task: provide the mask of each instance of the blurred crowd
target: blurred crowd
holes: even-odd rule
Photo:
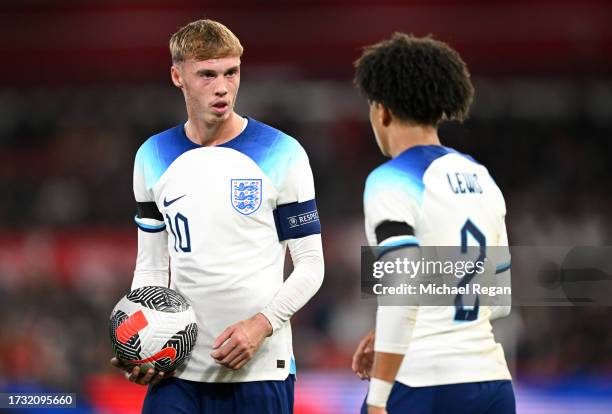
[[[64,88],[0,92],[0,369],[0,381],[33,381],[65,389],[79,389],[84,375],[111,370],[107,320],[116,301],[129,289],[135,256],[136,229],[132,224],[135,208],[132,192],[132,170],[135,151],[148,136],[185,121],[180,94],[168,85],[117,86]],[[611,243],[612,209],[611,175],[607,162],[612,150],[611,96],[600,98],[600,105],[592,106],[586,97],[592,90],[573,86],[569,102],[557,102],[557,94],[548,95],[547,101],[535,102],[521,89],[483,81],[478,84],[473,116],[463,125],[443,125],[440,130],[441,142],[471,155],[487,166],[506,196],[509,239],[513,245],[603,245]],[[298,368],[348,370],[352,353],[360,337],[373,326],[375,304],[359,296],[359,246],[365,244],[361,195],[367,174],[385,159],[379,154],[367,120],[367,104],[349,84],[326,82],[273,84],[245,80],[240,93],[238,112],[271,124],[297,138],[308,152],[313,170],[325,245],[326,277],[319,294],[294,317],[294,342]],[[612,375],[612,309],[599,307],[547,308],[515,308],[511,322],[499,330],[518,377],[556,377],[580,375]]]

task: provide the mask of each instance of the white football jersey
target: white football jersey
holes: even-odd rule
[[[467,156],[447,147],[433,145],[412,147],[374,170],[367,179],[364,195],[365,222],[368,242],[373,246],[460,246],[462,241],[468,245],[508,246],[505,225],[505,204],[503,195],[486,168]],[[396,380],[406,385],[414,387],[495,380],[511,379],[501,345],[496,343],[490,322],[491,308],[487,306],[463,310],[450,306],[419,306],[410,342]],[[507,253],[498,254],[491,272],[502,273],[509,272],[510,258],[507,249],[501,249]]]
[[[140,209],[136,221],[141,232],[165,232],[168,246],[156,251],[168,251],[170,260],[170,287],[185,297],[193,307],[196,314],[198,329],[197,341],[190,359],[177,373],[178,378],[203,382],[237,382],[267,380],[282,380],[295,371],[292,349],[291,327],[289,321],[275,330],[245,367],[237,371],[224,368],[212,359],[212,343],[230,325],[253,316],[270,303],[283,284],[283,272],[287,240],[321,233],[315,204],[313,178],[306,153],[296,140],[277,130],[249,117],[247,127],[235,138],[216,147],[202,147],[189,140],[180,125],[149,138],[137,152],[134,173],[134,193]]]

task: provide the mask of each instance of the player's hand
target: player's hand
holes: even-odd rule
[[[161,381],[166,376],[170,376],[172,373],[167,374],[162,371],[158,371],[152,368],[148,370],[144,370],[141,372],[140,366],[131,366],[125,364],[117,358],[113,357],[110,362],[115,367],[123,371],[124,371],[126,378],[131,382],[141,385],[146,385],[150,384],[155,385]]]
[[[371,330],[360,342],[353,356],[352,365],[352,369],[359,378],[363,380],[370,378],[370,373],[372,368],[374,356],[374,345],[375,331]]]
[[[368,404],[368,414],[387,414],[387,412],[386,408],[370,406]]]
[[[212,346],[215,351],[211,355],[216,362],[230,369],[237,370],[243,367],[253,356],[260,346],[264,339],[272,333],[272,326],[266,317],[263,314],[259,313],[247,320],[241,321],[230,326],[218,336]]]

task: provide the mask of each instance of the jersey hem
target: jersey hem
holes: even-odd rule
[[[237,383],[261,381],[284,381],[290,374],[288,367],[280,372],[272,371],[248,375],[244,378],[240,378],[238,374],[230,374],[225,378],[220,378],[214,379],[220,375],[214,375],[203,377],[193,373],[181,373],[177,378],[190,381],[208,383]]]
[[[457,376],[448,376],[444,378],[436,380],[419,380],[396,377],[396,381],[410,387],[424,387],[446,385],[454,384],[471,383],[490,381],[507,380],[513,380],[509,372],[507,374],[493,375],[478,375],[466,377],[465,375]]]

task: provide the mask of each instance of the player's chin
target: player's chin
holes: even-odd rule
[[[224,112],[212,111],[209,116],[209,118],[212,122],[219,123],[223,122],[230,118],[232,111],[232,109],[228,106]]]

